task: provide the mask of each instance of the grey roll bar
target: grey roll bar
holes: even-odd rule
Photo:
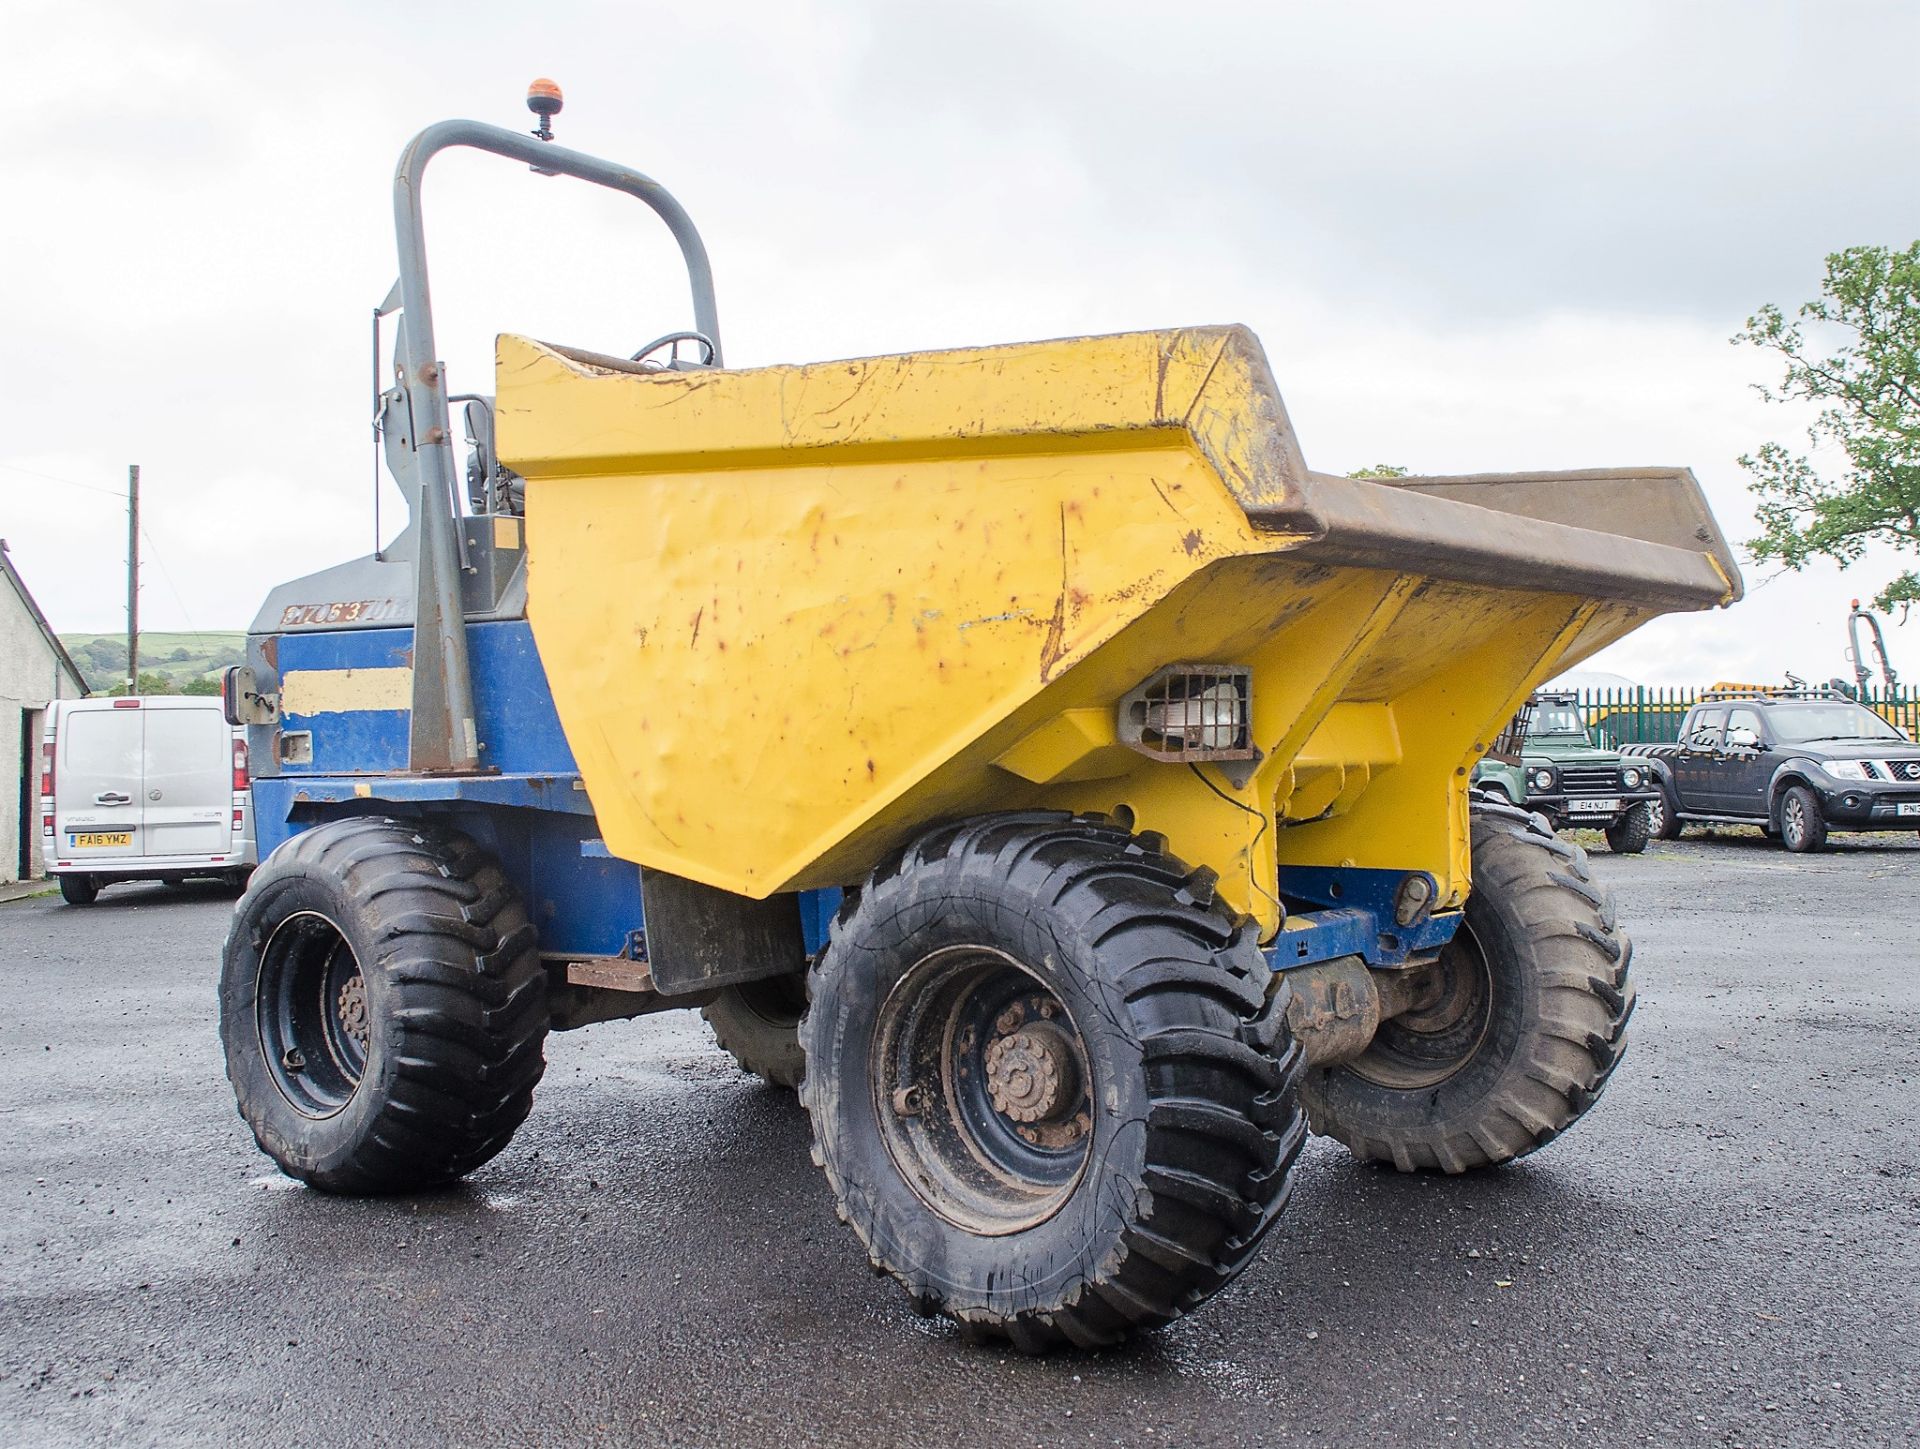
[[[713,343],[712,365],[723,365],[710,262],[692,219],[664,187],[642,173],[526,135],[478,122],[454,120],[434,124],[413,137],[401,154],[394,176],[394,204],[402,311],[398,364],[413,425],[411,435],[419,465],[412,507],[416,524],[414,642],[409,769],[436,772],[471,772],[480,768],[464,617],[460,598],[454,494],[455,474],[446,383],[434,338],[420,186],[428,162],[443,149],[466,147],[525,162],[540,173],[570,176],[634,196],[658,213],[678,242],[689,274],[696,328]]]

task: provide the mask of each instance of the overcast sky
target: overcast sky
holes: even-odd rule
[[[1310,463],[1336,472],[1384,461],[1432,472],[1650,464],[1692,465],[1732,538],[1753,527],[1737,455],[1773,436],[1798,445],[1803,419],[1753,396],[1772,366],[1727,340],[1758,304],[1811,298],[1830,250],[1920,237],[1912,148],[1920,131],[1920,8],[1891,4],[1233,4],[1024,3],[271,5],[0,1],[7,152],[0,226],[0,535],[59,630],[123,629],[126,464],[143,464],[143,625],[159,630],[244,628],[272,583],[365,551],[372,541],[368,315],[394,278],[389,179],[397,151],[417,128],[450,115],[525,127],[524,84],[541,73],[565,86],[564,142],[650,171],[689,206],[713,253],[729,361],[737,366],[1194,323],[1245,321],[1262,337]],[[665,234],[632,202],[480,157],[440,159],[426,188],[437,322],[455,390],[490,390],[491,336],[505,329],[615,352],[688,321],[683,275]],[[1750,600],[1729,612],[1656,622],[1595,663],[1645,683],[1842,675],[1845,606],[1895,571],[1883,554],[1849,570],[1747,571]],[[1920,620],[1892,632],[1895,667],[1920,680]],[[388,532],[405,511],[386,486]]]

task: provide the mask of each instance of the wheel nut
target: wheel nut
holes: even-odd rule
[[[1023,1017],[1022,1009],[1017,1003],[1008,1007],[997,1017],[994,1025],[997,1033],[1004,1035],[1011,1033],[1019,1026]]]
[[[282,1062],[283,1066],[287,1071],[296,1073],[304,1070],[306,1063],[303,1053],[297,1048],[289,1048],[283,1055]]]
[[[903,1088],[896,1089],[892,1095],[892,1105],[896,1115],[903,1117],[917,1116],[924,1110],[924,1094],[918,1085]]]

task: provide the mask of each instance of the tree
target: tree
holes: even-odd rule
[[[170,676],[162,672],[142,670],[139,675],[136,693],[143,696],[155,695],[160,696],[178,694],[182,692]],[[122,697],[129,694],[124,676],[109,688],[93,692],[111,697]]]
[[[1402,466],[1386,464],[1377,464],[1370,467],[1355,470],[1349,477],[1360,479],[1395,479],[1409,476],[1409,470]]]
[[[1732,340],[1777,354],[1786,367],[1778,387],[1757,389],[1769,401],[1806,401],[1820,408],[1808,432],[1814,449],[1837,448],[1839,455],[1828,477],[1807,457],[1772,441],[1738,460],[1751,476],[1749,487],[1761,500],[1757,512],[1762,533],[1747,544],[1756,559],[1778,561],[1797,571],[1821,556],[1846,564],[1858,561],[1870,543],[1890,543],[1900,552],[1920,555],[1920,241],[1901,251],[1871,246],[1853,247],[1828,256],[1821,297],[1800,307],[1791,320],[1771,303],[1761,308]],[[1920,601],[1920,572],[1909,569],[1885,585],[1874,601],[1883,610]]]

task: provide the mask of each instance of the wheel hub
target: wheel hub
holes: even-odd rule
[[[342,1029],[364,1050],[371,1044],[364,975],[355,974],[339,991],[336,1008]]]
[[[1056,1117],[1072,1099],[1075,1071],[1069,1047],[1056,1030],[1037,1026],[1019,1029],[997,1037],[988,1046],[985,1058],[987,1086],[994,1109],[1015,1123],[1030,1124]]]
[[[903,1178],[931,1211],[971,1232],[992,1236],[1022,1231],[1052,1216],[1068,1200],[1086,1168],[1094,1135],[1090,1062],[1071,1013],[1037,975],[998,948],[970,944],[944,947],[917,961],[889,990],[876,1024],[874,1089],[883,1139]]]

